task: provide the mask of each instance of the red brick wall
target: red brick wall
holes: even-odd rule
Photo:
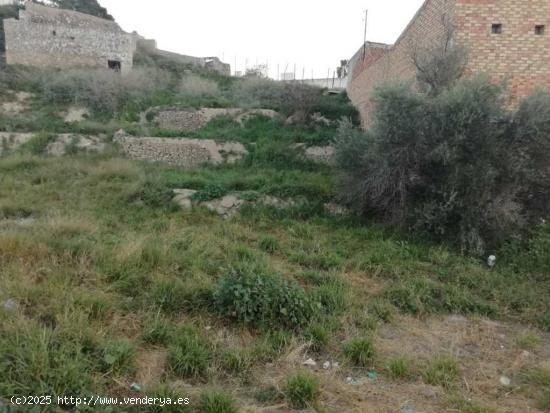
[[[456,0],[455,22],[458,28],[457,40],[467,47],[469,54],[468,73],[486,72],[494,81],[507,81],[508,90],[513,100],[526,96],[536,87],[550,87],[550,0]],[[502,34],[492,34],[492,23],[502,24]],[[535,35],[535,25],[545,25],[545,35]]]
[[[426,46],[439,41],[444,32],[443,18],[449,19],[456,27],[456,40],[469,51],[467,74],[486,72],[495,81],[507,81],[512,100],[525,96],[538,86],[550,87],[550,0],[427,0],[392,48],[388,49],[379,59],[366,59],[355,66],[353,76],[348,86],[348,93],[353,103],[358,107],[364,123],[368,123],[371,106],[370,100],[374,87],[388,81],[400,79],[405,81],[414,78],[414,68],[411,61],[411,53],[414,45]],[[492,34],[492,23],[502,24],[502,34]],[[545,35],[535,35],[535,25],[545,25]]]
[[[444,33],[444,26],[441,20],[445,17],[451,19],[454,1],[450,0],[427,0],[394,45],[370,65],[369,54],[363,63],[358,62],[354,68],[353,76],[348,86],[348,93],[352,101],[360,111],[364,125],[368,123],[368,115],[371,107],[370,100],[374,87],[385,82],[399,79],[404,80],[413,79],[415,71],[411,59],[411,53],[414,45],[425,46],[439,41]],[[373,54],[379,53],[378,49]]]

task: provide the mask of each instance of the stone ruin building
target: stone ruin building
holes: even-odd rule
[[[133,63],[133,57],[136,47],[136,40],[134,36],[125,32],[114,22],[78,12],[55,8],[27,2],[24,9],[19,10],[19,19],[4,19],[5,45],[5,60],[8,65],[17,64],[32,66],[65,67],[76,66],[104,68],[110,68],[124,73],[131,70]]]
[[[208,69],[229,75],[231,67],[215,57],[202,58],[182,55],[157,49],[155,40],[147,40],[135,33],[130,34],[123,31],[117,23],[83,13],[42,5],[27,1],[19,12],[18,18],[0,19],[0,47],[0,59],[7,65],[23,65],[43,67],[81,67],[108,68],[125,73],[132,69],[134,56],[138,47],[152,54],[157,54],[184,64]],[[1,0],[0,6],[14,5],[19,2],[12,0]]]
[[[375,87],[387,81],[414,79],[415,71],[412,56],[413,49],[427,49],[441,42],[447,28],[452,27],[453,33],[452,42],[463,47],[467,54],[465,74],[487,73],[494,82],[507,81],[511,103],[525,96],[538,87],[550,88],[550,0],[426,0],[411,22],[393,45],[368,42],[362,46],[350,61],[347,91],[353,103],[358,107],[364,123],[368,124],[372,105],[370,97]]]

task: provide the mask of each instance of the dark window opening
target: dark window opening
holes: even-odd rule
[[[56,36],[57,34],[56,30],[53,30],[52,33],[53,36]]]
[[[492,34],[501,34],[502,32],[502,24],[492,24]]]
[[[121,70],[121,63],[120,61],[112,60],[108,60],[108,68],[115,71],[116,72],[120,72]]]
[[[545,26],[543,25],[536,25],[535,28],[535,34],[538,35],[544,35],[545,30]]]
[[[73,36],[70,37],[71,40],[75,40],[75,37]]]

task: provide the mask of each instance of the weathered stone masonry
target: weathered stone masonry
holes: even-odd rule
[[[445,25],[441,22],[446,21],[455,28],[455,41],[468,51],[468,63],[466,71],[468,75],[481,72],[487,73],[494,81],[507,81],[511,96],[516,99],[526,96],[536,87],[550,87],[550,1],[546,0],[427,0],[393,46],[367,43],[365,58],[363,60],[363,48],[354,56],[351,77],[348,87],[349,96],[361,113],[364,124],[368,122],[372,107],[370,100],[374,87],[388,81],[413,79],[415,71],[411,58],[411,45],[426,47],[440,42],[445,32]],[[500,33],[494,33],[493,25],[500,25]]]
[[[114,22],[81,13],[44,6],[28,2],[24,10],[19,11],[19,19],[8,19],[4,21],[4,27],[6,42],[6,61],[8,65],[13,64],[60,67],[76,66],[114,68],[126,72],[132,69],[133,57],[136,47],[136,36],[126,33]]]

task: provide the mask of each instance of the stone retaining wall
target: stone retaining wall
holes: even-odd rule
[[[189,167],[196,167],[206,163],[215,164],[220,164],[224,162],[233,162],[241,158],[247,153],[243,145],[238,143],[230,143],[218,144],[212,140],[204,140],[180,138],[176,139],[148,137],[142,138],[123,136],[118,136],[114,139],[121,147],[124,153],[131,159],[161,162],[173,165]]]
[[[205,126],[213,119],[220,116],[230,116],[240,123],[248,117],[256,115],[262,115],[270,117],[278,116],[276,111],[264,109],[246,110],[239,108],[203,108],[199,110],[185,109],[187,110],[175,109],[158,110],[153,120],[160,128],[170,130],[188,130],[190,131],[199,129]]]

